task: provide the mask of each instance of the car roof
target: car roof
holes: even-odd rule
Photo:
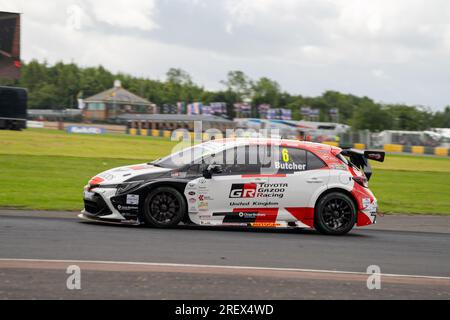
[[[223,149],[232,148],[232,147],[250,145],[276,145],[281,147],[294,148],[299,148],[307,150],[312,152],[316,154],[319,153],[324,153],[324,152],[336,154],[340,153],[342,149],[335,147],[329,145],[305,141],[283,139],[263,138],[228,138],[226,139],[220,139],[212,140],[205,143],[210,144],[219,144],[223,146]]]

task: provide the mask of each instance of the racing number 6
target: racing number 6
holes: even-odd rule
[[[288,149],[283,149],[282,152],[282,156],[283,162],[287,163],[288,162],[290,161],[290,158]]]

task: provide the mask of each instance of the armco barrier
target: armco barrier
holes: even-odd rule
[[[411,149],[411,153],[416,154],[425,154],[425,147],[421,146],[412,146]]]
[[[402,145],[391,144],[388,144],[384,145],[384,151],[389,152],[404,152],[404,146]]]
[[[446,156],[450,156],[450,149],[446,148],[438,147],[438,148],[419,146],[406,146],[395,144],[388,144],[383,147],[384,151],[388,152],[399,153],[410,153],[420,155],[426,154],[427,155]],[[132,128],[127,130],[130,135],[137,135],[157,137],[171,138],[172,134],[172,131],[164,130],[152,130],[142,129],[138,130]],[[367,149],[367,146],[365,144],[357,143],[353,145],[353,148],[363,150]],[[326,141],[322,143],[329,145],[338,147],[340,143],[332,141]],[[209,140],[209,136],[207,133],[203,133],[203,140]],[[183,134],[178,132],[176,138],[181,139],[183,136]],[[190,132],[189,134],[191,139],[194,139],[194,133]],[[346,146],[340,146],[343,147],[349,147],[348,145]]]
[[[448,148],[435,148],[434,151],[435,153],[434,154],[438,156],[450,156],[450,153]]]

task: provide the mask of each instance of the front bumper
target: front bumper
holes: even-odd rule
[[[110,224],[121,225],[130,225],[137,226],[141,224],[141,223],[138,219],[136,220],[120,220],[103,217],[99,217],[91,214],[83,210],[81,214],[78,215],[79,218],[85,220]]]
[[[79,217],[90,220],[114,223],[129,224],[138,224],[139,220],[137,214],[130,214],[126,212],[120,212],[118,208],[128,209],[124,206],[113,204],[117,189],[111,188],[96,188],[91,190],[85,189],[84,192],[84,209]]]

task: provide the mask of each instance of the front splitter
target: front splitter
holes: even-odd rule
[[[142,224],[138,221],[134,220],[113,220],[101,218],[82,213],[77,216],[81,219],[93,222],[103,223],[108,224],[119,225],[138,226]]]

